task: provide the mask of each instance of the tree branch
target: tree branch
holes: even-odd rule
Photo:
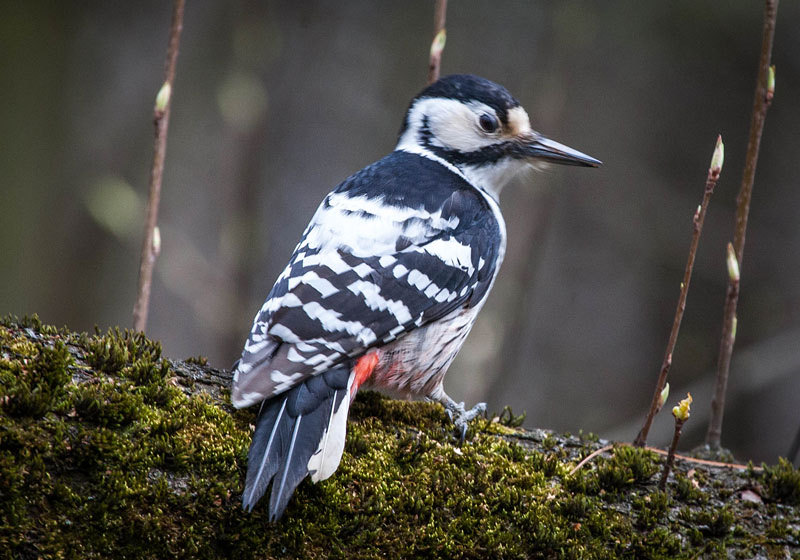
[[[741,187],[737,199],[737,207],[735,231],[733,246],[737,262],[741,268],[750,204],[761,139],[767,111],[770,105],[774,91],[774,70],[770,70],[770,64],[777,14],[778,0],[766,0],[761,52],[751,120],[749,139]],[[739,286],[729,280],[724,308],[723,324],[714,394],[711,405],[711,416],[706,437],[706,444],[713,449],[720,449],[723,414],[731,356],[734,344],[732,336],[738,301]]]
[[[142,332],[146,329],[154,265],[160,251],[160,234],[157,224],[166,147],[173,84],[180,39],[182,29],[185,0],[175,0],[165,66],[165,78],[156,98],[154,113],[155,136],[154,143],[154,154],[151,169],[144,236],[140,260],[137,298],[133,312],[134,329]]]
[[[638,447],[644,447],[653,420],[663,404],[661,396],[672,362],[672,358],[683,315],[697,250],[708,205],[721,172],[724,154],[724,146],[721,139],[719,135],[707,178],[703,198],[694,215],[693,222],[694,226],[692,239],[672,327],[658,379],[649,410],[642,428],[634,441],[634,445]]]

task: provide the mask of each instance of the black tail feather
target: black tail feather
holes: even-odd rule
[[[257,502],[265,493],[270,481],[277,471],[280,463],[278,459],[288,425],[288,417],[285,411],[287,397],[282,395],[278,398],[263,403],[256,423],[256,427],[248,455],[248,468],[245,488],[243,494],[243,508],[251,512]]]
[[[280,476],[275,478],[273,483],[269,506],[270,510],[270,521],[274,521],[282,515],[292,494],[301,481],[309,474],[307,466],[309,459],[319,444],[319,440],[324,432],[324,425],[321,430],[314,429],[318,426],[309,426],[307,420],[314,420],[316,415],[312,412],[308,418],[299,415],[295,420],[291,436],[284,454],[285,460],[281,467]],[[303,436],[297,437],[300,432]]]
[[[264,403],[258,417],[248,457],[248,468],[245,488],[242,499],[244,509],[250,511],[265,493],[271,480],[272,486],[269,508],[271,522],[281,517],[295,489],[309,473],[308,466],[310,458],[317,450],[330,421],[332,406],[336,410],[346,396],[346,389],[350,372],[350,367],[341,367],[309,379],[288,391]]]

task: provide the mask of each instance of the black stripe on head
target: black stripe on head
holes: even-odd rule
[[[463,102],[476,101],[484,104],[494,109],[498,117],[504,125],[508,125],[508,110],[520,106],[519,101],[510,94],[506,88],[487,79],[468,74],[455,74],[443,77],[429,86],[421,92],[410,102],[409,110],[417,100],[425,98],[437,98],[452,99]],[[408,128],[407,115],[400,136]]]

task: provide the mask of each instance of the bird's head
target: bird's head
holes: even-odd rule
[[[532,129],[527,112],[505,88],[488,80],[472,75],[451,75],[442,78],[425,89],[411,101],[400,135],[397,149],[437,157],[454,166],[473,184],[487,191],[496,198],[503,186],[522,170],[551,163],[596,167],[602,162],[547,138]]]

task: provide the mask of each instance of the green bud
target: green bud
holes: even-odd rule
[[[156,111],[160,112],[164,112],[166,108],[169,103],[171,95],[171,86],[169,82],[164,82],[158,93],[156,97],[155,107]]]
[[[734,250],[732,244],[729,242],[727,246],[727,265],[729,276],[731,282],[738,282],[740,278],[739,264]]]
[[[673,407],[672,413],[676,420],[681,421],[685,421],[689,418],[690,414],[690,407],[693,399],[690,393],[687,393],[687,398],[681,400],[677,406]]]
[[[669,395],[670,387],[669,383],[667,382],[662,390],[660,395],[658,409],[660,410],[663,406],[667,400]]]
[[[775,65],[771,65],[768,70],[767,85],[767,94],[770,99],[773,96],[775,91]]]
[[[721,138],[721,135],[718,136],[714,152],[713,154],[710,168],[713,173],[719,174],[722,168],[724,160],[724,145]]]
[[[432,57],[441,55],[441,54],[445,47],[446,41],[446,31],[443,27],[436,35],[433,40],[430,51],[430,56]]]

